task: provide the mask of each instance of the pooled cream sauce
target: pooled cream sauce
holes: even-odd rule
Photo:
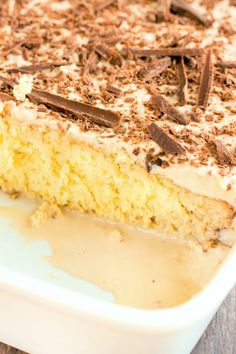
[[[32,227],[30,223],[30,213],[14,207],[8,208],[0,206],[0,215],[8,218],[16,230],[29,242],[37,240],[47,240],[52,248],[52,255],[46,258],[53,266],[63,270],[76,277],[86,280],[115,295],[115,302],[124,305],[148,309],[171,307],[180,304],[190,298],[206,285],[213,275],[226,254],[226,250],[220,247],[203,252],[200,246],[182,242],[172,239],[163,239],[158,235],[122,225],[107,222],[71,211],[67,211],[61,216],[56,219],[50,219],[42,227]]]

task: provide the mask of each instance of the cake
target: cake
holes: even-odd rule
[[[224,234],[234,230],[236,201],[236,7],[233,1],[185,1],[181,0],[165,1],[140,0],[136,1],[106,0],[91,1],[63,0],[5,1],[0,10],[0,184],[2,191],[10,193],[20,193],[59,207],[65,207],[138,227],[155,229],[167,237],[176,237],[182,240],[193,240],[203,244],[222,241]]]

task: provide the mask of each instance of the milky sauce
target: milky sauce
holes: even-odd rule
[[[67,212],[62,216],[48,221],[44,226],[36,228],[30,225],[30,213],[14,207],[8,208],[0,207],[0,215],[9,218],[15,229],[29,242],[37,240],[47,240],[52,248],[52,255],[46,258],[53,266],[63,270],[74,276],[91,282],[115,295],[115,301],[120,304],[148,309],[170,307],[181,303],[192,297],[196,293],[208,282],[225,256],[226,250],[220,247],[205,252],[198,246],[171,240],[162,239],[158,236],[150,233],[116,224],[109,223],[73,212]]]

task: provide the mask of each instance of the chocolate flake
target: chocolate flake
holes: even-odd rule
[[[187,103],[188,89],[188,82],[185,68],[184,59],[185,58],[181,57],[177,59],[177,70],[178,84],[178,88],[177,93],[179,104],[182,106],[186,104]]]
[[[100,43],[94,47],[95,52],[112,63],[116,64],[121,65],[122,61],[122,56],[115,50],[109,47],[104,43]]]
[[[47,105],[54,108],[69,112],[77,116],[81,117],[81,113],[89,116],[92,121],[100,125],[103,125],[109,127],[113,127],[118,124],[120,119],[118,114],[112,111],[103,109],[86,104],[81,102],[70,100],[58,95],[52,94],[46,91],[41,90],[33,89],[31,94],[28,95],[31,101],[32,99],[35,103]]]
[[[191,37],[188,33],[187,35],[184,35],[179,37],[175,37],[165,46],[166,48],[171,47],[185,47],[188,43],[189,42],[191,41]]]
[[[182,146],[176,139],[175,137],[168,133],[162,128],[160,127],[155,123],[151,123],[148,127],[148,130],[151,137],[164,151],[166,153],[176,154],[180,155],[185,153],[185,149]]]
[[[19,48],[24,47],[31,50],[36,47],[36,48],[38,47],[39,48],[42,43],[42,38],[27,36],[26,38],[22,40],[18,40],[14,42],[11,46],[6,48],[6,54],[10,54],[11,53],[15,50]]]
[[[117,2],[117,0],[106,0],[98,2],[95,6],[95,10],[97,11],[102,10],[111,5],[112,5],[112,4]]]
[[[179,112],[175,107],[171,106],[165,98],[161,96],[155,95],[157,96],[152,96],[151,101],[151,103],[155,104],[161,112],[165,114],[174,121],[183,125],[187,125],[189,123],[189,119]]]
[[[97,65],[98,61],[98,57],[96,53],[93,51],[92,51],[89,56],[85,64],[84,70],[83,73],[85,76],[89,74],[91,72],[96,70]]]
[[[214,140],[213,142],[216,150],[218,161],[221,165],[228,165],[230,164],[232,160],[232,156],[230,152],[228,150],[223,144],[222,142],[218,140]]]
[[[112,85],[108,84],[107,83],[106,89],[107,91],[115,94],[116,95],[120,95],[122,91],[118,88]]]
[[[236,60],[234,61],[221,61],[216,63],[216,66],[223,68],[227,68],[231,69],[232,68],[236,68]]]
[[[10,86],[11,87],[15,87],[13,86],[17,83],[13,80],[11,79],[9,79],[0,75],[0,81],[1,81],[6,84]]]
[[[15,99],[13,96],[3,92],[0,92],[0,101],[4,102],[9,101],[14,101]]]
[[[193,18],[203,24],[205,27],[209,27],[212,23],[206,16],[202,14],[195,8],[184,0],[171,0],[171,11],[176,14],[184,15],[185,16],[187,15]]]
[[[97,53],[101,56],[106,58],[110,56],[111,54],[110,48],[105,44],[104,43],[102,44],[103,43],[96,45],[95,48],[94,48]]]
[[[97,124],[109,127],[114,127],[119,123],[120,119],[119,115],[111,110],[107,110],[100,108],[92,106],[88,104],[72,100],[70,100],[58,95],[52,94],[46,91],[36,89],[32,89],[32,92],[28,96],[29,99],[35,103],[39,104],[43,104],[50,107],[52,109],[60,110],[68,112],[80,117],[83,115],[89,116],[92,121]],[[12,87],[16,84],[13,80],[10,80],[4,77],[0,76],[0,80],[6,84]]]
[[[159,60],[152,63],[150,63],[144,66],[139,72],[139,77],[146,81],[158,76],[164,71],[171,65],[171,61],[170,57],[166,57],[164,58]]]
[[[88,43],[88,47],[94,47],[98,42],[100,43],[101,41],[106,44],[109,45],[114,45],[121,41],[123,39],[123,35],[121,34],[109,34],[111,35],[101,36],[101,35],[96,36],[92,36],[90,39]]]
[[[203,54],[204,54],[204,49],[200,48],[194,48],[174,47],[175,48],[172,47],[170,48],[147,49],[132,49],[133,54],[139,57],[148,57],[152,56],[159,57],[164,57],[169,56],[173,57],[180,56],[199,56]]]
[[[11,68],[7,69],[6,71],[9,73],[19,73],[17,72],[28,74],[34,73],[37,71],[41,71],[50,69],[66,65],[69,65],[66,63],[48,63],[46,64],[38,64],[26,66]]]
[[[170,0],[159,0],[159,7],[156,14],[156,22],[159,23],[166,21],[167,21],[170,13]]]
[[[207,107],[209,100],[211,92],[213,80],[214,73],[214,69],[212,61],[212,54],[211,50],[208,50],[205,57],[205,62],[202,71],[201,75],[199,92],[198,97],[198,105],[205,107]]]

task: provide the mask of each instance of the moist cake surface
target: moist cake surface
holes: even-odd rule
[[[77,208],[114,219],[147,227],[157,227],[160,231],[177,234],[182,238],[194,237],[200,240],[216,238],[220,231],[232,226],[236,204],[236,110],[235,106],[236,90],[236,36],[234,25],[236,18],[236,7],[227,1],[134,1],[42,1],[8,1],[1,8],[0,53],[1,83],[1,128],[0,184],[3,189],[9,191],[23,191],[30,195],[73,208]]]

